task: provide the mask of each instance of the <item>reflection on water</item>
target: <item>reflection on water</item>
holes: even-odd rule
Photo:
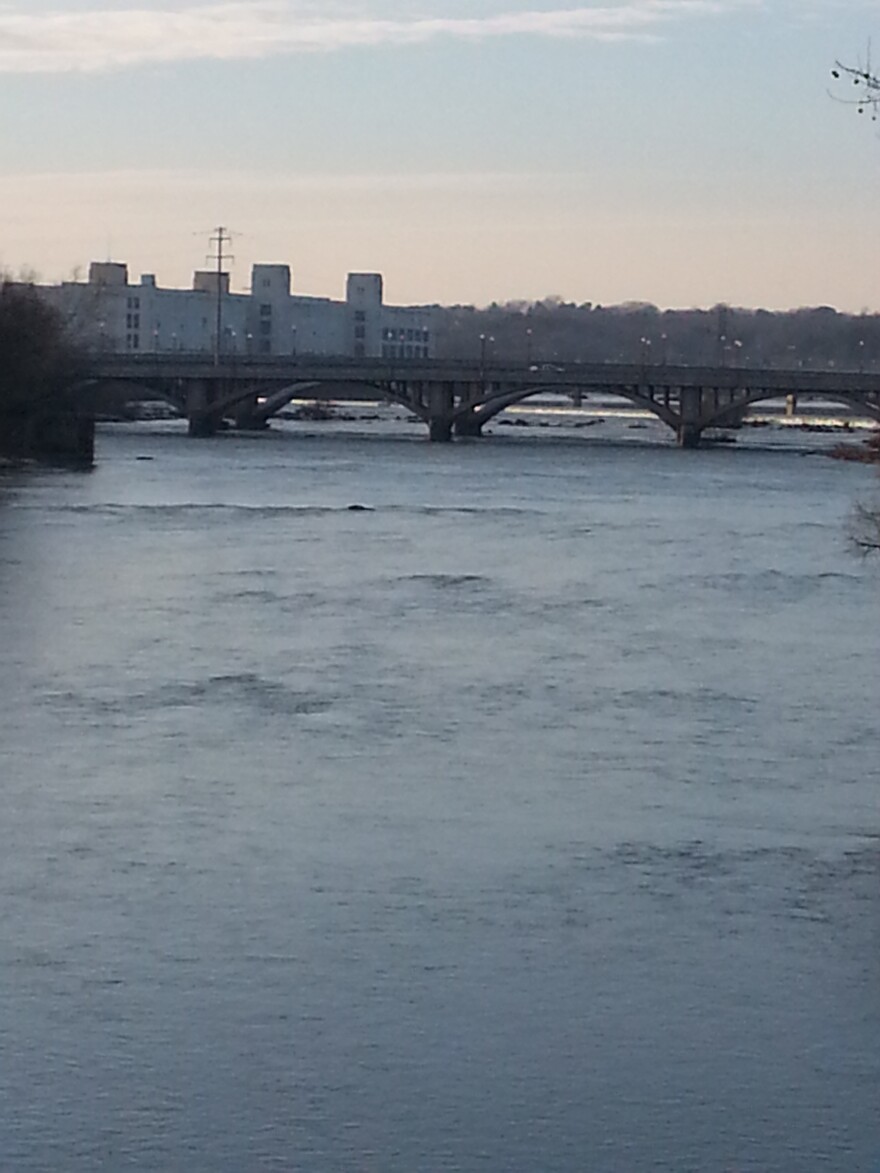
[[[0,727],[4,818],[0,824],[0,1013],[3,1164],[14,1170],[543,1170],[866,1170],[880,1160],[876,1106],[880,1048],[876,668],[880,599],[876,568],[849,557],[842,532],[850,501],[870,484],[864,469],[790,452],[598,445],[546,434],[436,447],[399,423],[368,431],[282,427],[265,436],[188,443],[178,426],[107,428],[93,475],[32,471],[0,480]]]

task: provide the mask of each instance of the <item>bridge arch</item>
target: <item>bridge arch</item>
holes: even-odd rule
[[[844,404],[868,415],[880,424],[880,396],[875,399],[857,392],[812,390],[799,390],[792,392],[799,399],[812,399],[817,398],[833,403]],[[762,388],[750,389],[746,388],[736,397],[736,402],[726,405],[700,421],[702,427],[723,426],[744,409],[753,404],[781,398],[779,390]]]
[[[536,385],[509,391],[500,391],[478,401],[460,405],[453,414],[453,421],[469,417],[475,418],[481,427],[506,409],[539,394],[552,393],[559,395],[560,389],[559,384],[536,384]],[[675,431],[680,425],[680,418],[677,412],[663,402],[651,398],[647,388],[643,391],[638,387],[627,387],[610,384],[604,388],[593,386],[583,389],[584,394],[604,393],[627,399],[635,406],[643,408],[655,415]],[[566,387],[565,392],[578,391],[577,387]]]
[[[593,384],[583,390],[587,394],[604,393],[625,399],[634,405],[654,415],[678,434],[685,424],[679,399],[682,392],[678,387],[648,384],[626,385],[609,383],[605,388]],[[726,402],[712,403],[712,387],[705,387],[699,396],[700,410],[697,418],[689,421],[700,432],[708,428],[729,426],[738,422],[743,411],[753,404],[781,398],[779,388],[738,388],[728,392]],[[471,421],[481,428],[505,409],[542,393],[560,393],[559,384],[536,384],[526,387],[489,392],[483,399],[460,404],[454,413],[454,421]],[[844,404],[866,414],[880,422],[880,396],[842,390],[807,389],[793,392],[800,398],[819,398],[830,402]]]
[[[103,387],[122,386],[141,389],[157,399],[161,400],[184,417],[187,415],[186,396],[180,387],[176,387],[177,393],[167,378],[142,376],[136,377],[95,377],[87,379],[77,385],[77,390],[85,392]]]
[[[393,383],[365,380],[312,380],[307,383],[302,382],[289,385],[267,397],[255,413],[257,418],[266,421],[304,391],[324,386],[330,381],[335,386],[363,389],[376,393],[376,398],[396,403],[416,415],[427,425],[430,420],[430,408],[423,404],[405,388],[400,388]]]
[[[256,406],[250,413],[255,420],[264,423],[293,399],[321,385],[315,381],[298,381],[286,385],[280,389],[275,389],[267,395],[261,395],[261,388],[257,385],[238,390],[215,404],[216,410],[222,415],[250,402],[256,402]],[[267,390],[264,386],[263,391]]]

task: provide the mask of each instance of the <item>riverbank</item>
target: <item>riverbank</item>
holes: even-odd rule
[[[62,411],[49,413],[13,411],[0,414],[0,460],[9,463],[21,460],[30,460],[90,466],[94,463],[95,435],[95,418],[75,411]]]

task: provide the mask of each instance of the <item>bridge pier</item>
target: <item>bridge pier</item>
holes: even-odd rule
[[[239,430],[259,431],[266,430],[269,425],[267,420],[258,414],[258,397],[256,392],[252,392],[235,407],[235,427]]]
[[[484,422],[474,410],[470,409],[464,414],[457,416],[453,426],[454,434],[459,437],[481,437],[483,424]]]
[[[448,442],[452,441],[453,423],[454,399],[455,388],[452,382],[432,382],[427,385],[427,400],[429,412],[429,434],[432,442]]]
[[[203,438],[214,436],[218,430],[217,419],[210,412],[190,412],[188,416],[188,433],[190,437]]]
[[[451,442],[453,437],[453,427],[452,422],[448,418],[436,417],[432,417],[429,421],[429,437],[432,442],[440,442],[442,443]]]
[[[186,409],[189,436],[203,438],[215,435],[220,428],[220,419],[213,407],[216,389],[213,381],[199,379],[190,381],[187,389],[186,402]]]
[[[677,431],[678,447],[691,449],[699,447],[702,428],[704,389],[697,387],[680,387],[679,420]]]
[[[268,420],[254,415],[246,414],[236,414],[235,425],[236,430],[245,431],[261,431],[268,430],[270,426]]]

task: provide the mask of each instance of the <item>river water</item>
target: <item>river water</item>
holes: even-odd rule
[[[653,438],[600,445],[564,429],[433,447],[405,423],[283,426],[268,435],[189,442],[177,424],[110,426],[101,431],[93,473],[29,470],[0,477],[0,1165],[12,1171],[408,1173],[452,1170],[508,1173],[875,1170],[880,1166],[880,828],[877,729],[880,569],[848,552],[844,532],[852,501],[872,489],[868,471],[790,446],[682,452]]]

